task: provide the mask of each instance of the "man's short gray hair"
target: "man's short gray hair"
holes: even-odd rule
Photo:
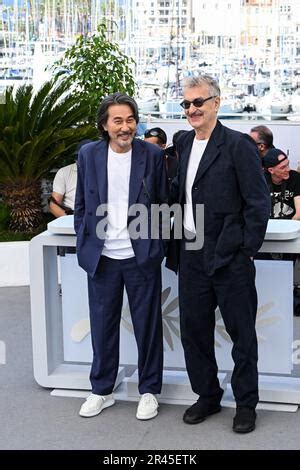
[[[220,88],[218,82],[212,76],[208,75],[200,75],[198,76],[194,76],[186,77],[183,82],[183,88],[192,88],[200,86],[206,85],[209,87],[209,91],[212,97],[213,96],[220,96]]]

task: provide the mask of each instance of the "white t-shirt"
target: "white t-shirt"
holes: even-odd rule
[[[192,202],[192,189],[197,171],[202,157],[206,147],[208,140],[198,140],[195,136],[188,163],[186,179],[185,186],[185,204],[184,217],[183,224],[185,229],[190,232],[196,233],[195,222],[194,222]]]
[[[102,254],[105,256],[116,259],[124,259],[134,257],[134,253],[128,231],[127,227],[129,192],[129,185],[131,166],[131,157],[132,151],[124,153],[116,153],[109,146],[107,165],[108,191],[108,214],[107,219],[108,223],[107,228],[106,237]]]
[[[60,194],[64,196],[62,202],[66,206],[74,210],[75,197],[77,181],[77,164],[73,163],[58,170],[55,176],[53,183],[53,191]]]

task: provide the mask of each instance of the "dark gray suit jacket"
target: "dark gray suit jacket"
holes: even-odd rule
[[[196,204],[204,204],[204,264],[207,274],[213,274],[215,270],[228,264],[239,250],[249,257],[255,255],[263,242],[270,212],[270,195],[263,174],[261,162],[256,145],[252,139],[247,135],[224,126],[218,121],[211,135],[199,165],[192,189],[193,210]],[[178,202],[183,205],[185,201],[185,185],[188,162],[195,134],[194,130],[183,135],[178,141],[179,167],[177,176],[173,183],[171,189],[171,203]],[[172,239],[167,259],[167,266],[177,272],[178,263],[179,243]]]

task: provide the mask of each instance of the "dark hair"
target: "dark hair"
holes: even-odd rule
[[[158,127],[154,127],[156,128],[153,128],[146,130],[144,134],[144,138],[155,137],[157,138],[160,144],[166,144],[167,142],[167,136],[164,130]]]
[[[180,130],[176,131],[173,135],[172,142],[175,147],[176,147],[176,145],[180,137],[188,131],[186,130]]]
[[[258,126],[253,127],[250,132],[255,132],[258,134],[258,138],[260,142],[264,144],[267,148],[272,148],[273,146],[273,134],[271,130],[266,126],[262,125],[258,125]]]
[[[177,144],[181,136],[187,132],[187,130],[178,130],[173,134],[172,141],[172,146],[171,144],[168,148],[167,146],[165,153],[170,156],[173,157],[178,158],[177,151]]]
[[[109,140],[108,132],[104,129],[103,125],[106,124],[108,117],[108,111],[110,106],[115,105],[128,105],[131,109],[135,120],[138,125],[139,120],[138,109],[137,104],[133,98],[128,95],[124,93],[116,92],[105,97],[101,103],[98,109],[96,119],[98,129],[100,133],[100,136],[106,140]]]

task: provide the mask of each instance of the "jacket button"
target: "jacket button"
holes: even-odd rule
[[[91,216],[92,216],[92,212],[90,211],[88,211],[88,215]]]
[[[94,190],[92,189],[90,189],[90,193],[93,194],[94,194]]]
[[[195,191],[199,189],[197,187],[193,187],[194,192]]]

